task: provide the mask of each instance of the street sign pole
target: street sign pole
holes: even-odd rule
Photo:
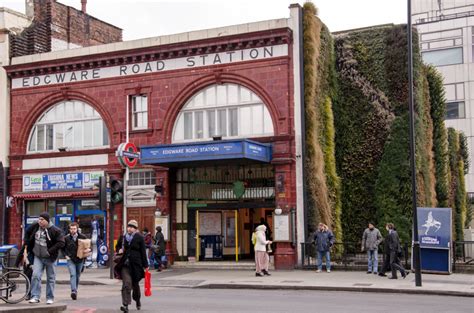
[[[407,16],[408,20],[407,27],[408,55],[409,101],[410,136],[410,159],[412,182],[412,187],[413,233],[413,265],[415,272],[415,285],[418,287],[422,286],[420,245],[418,233],[417,199],[416,170],[416,164],[415,126],[413,84],[413,63],[412,32],[411,1],[412,0],[408,0]]]
[[[110,217],[109,220],[110,220],[109,225],[109,252],[110,272],[110,279],[114,279],[114,269],[115,265],[113,261],[114,251],[115,250],[114,243],[114,213],[115,205],[111,200],[109,210]]]

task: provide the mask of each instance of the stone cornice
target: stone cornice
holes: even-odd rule
[[[206,54],[253,48],[282,44],[287,44],[292,42],[291,30],[288,28],[281,28],[268,31],[254,32],[222,37],[215,37],[202,40],[184,42],[173,44],[145,47],[127,50],[113,51],[100,54],[94,54],[72,58],[65,58],[7,66],[5,67],[9,76],[15,78],[38,75],[49,74],[71,71],[84,70],[113,66],[131,64],[191,56],[197,56]]]

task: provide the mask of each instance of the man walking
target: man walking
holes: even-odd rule
[[[325,256],[326,262],[326,270],[329,274],[331,269],[330,260],[330,249],[334,243],[334,237],[332,232],[328,228],[325,224],[319,223],[318,229],[315,233],[314,237],[314,241],[316,245],[317,261],[317,267],[318,267],[316,272],[319,273],[322,271],[322,257]]]
[[[30,226],[27,230],[24,238],[28,253],[33,253],[34,257],[31,293],[30,303],[39,303],[41,294],[41,280],[44,269],[46,268],[47,281],[46,288],[46,296],[47,300],[46,304],[54,304],[54,291],[56,275],[55,269],[56,267],[55,263],[58,257],[59,250],[64,247],[64,239],[61,230],[50,223],[50,217],[48,213],[44,212],[39,215],[38,222]]]
[[[397,279],[397,269],[401,274],[404,279],[408,274],[400,263],[399,259],[399,255],[401,252],[401,247],[399,238],[398,234],[395,229],[394,223],[389,223],[385,226],[388,232],[387,241],[388,239],[388,245],[390,253],[390,265],[392,273],[391,277],[388,279]]]
[[[368,263],[368,269],[367,274],[372,274],[370,273],[378,274],[378,246],[383,239],[379,230],[376,228],[372,222],[368,223],[368,228],[364,231],[362,239],[362,244],[361,251],[367,251]]]
[[[69,234],[65,236],[64,240],[65,240],[64,254],[65,254],[67,261],[68,268],[70,275],[71,297],[73,300],[77,300],[77,291],[79,284],[79,280],[80,276],[84,263],[84,259],[77,256],[78,244],[78,239],[87,239],[83,234],[78,233],[78,225],[75,221],[69,225]]]

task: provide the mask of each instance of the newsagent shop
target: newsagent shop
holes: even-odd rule
[[[9,193],[16,203],[8,212],[8,241],[20,244],[24,229],[44,211],[49,211],[55,224],[65,230],[71,221],[77,221],[83,233],[93,240],[95,252],[92,262],[99,265],[107,264],[108,238],[112,226],[116,239],[129,219],[137,220],[141,231],[145,227],[153,233],[157,225],[162,226],[170,261],[198,262],[212,260],[244,261],[253,259],[252,232],[261,221],[269,225],[272,232],[275,268],[293,268],[298,262],[298,240],[302,242],[304,218],[301,195],[301,137],[300,44],[299,33],[301,7],[290,7],[290,18],[77,49],[16,58],[7,69],[11,82],[11,123]],[[96,185],[102,176],[124,181],[123,201],[115,201],[115,210],[98,205]],[[131,149],[117,149],[128,142]]]

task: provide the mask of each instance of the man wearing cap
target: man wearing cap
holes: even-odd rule
[[[138,230],[138,224],[136,220],[130,220],[127,225],[127,230],[125,234],[120,236],[116,246],[116,252],[124,254],[120,262],[121,270],[122,288],[121,292],[122,298],[122,305],[119,309],[124,312],[128,312],[128,307],[131,303],[132,297],[136,304],[137,311],[141,309],[140,295],[141,295],[139,283],[144,277],[144,270],[148,268],[148,261],[146,255],[146,249],[144,239]]]
[[[30,303],[39,303],[41,294],[41,280],[44,269],[46,268],[47,283],[46,284],[46,304],[54,304],[54,291],[56,275],[55,267],[55,263],[58,257],[59,250],[65,246],[64,238],[60,229],[50,223],[50,217],[48,213],[44,212],[39,215],[38,222],[30,226],[26,231],[24,240],[27,248],[27,252],[34,254],[32,282],[31,285],[31,296]]]

